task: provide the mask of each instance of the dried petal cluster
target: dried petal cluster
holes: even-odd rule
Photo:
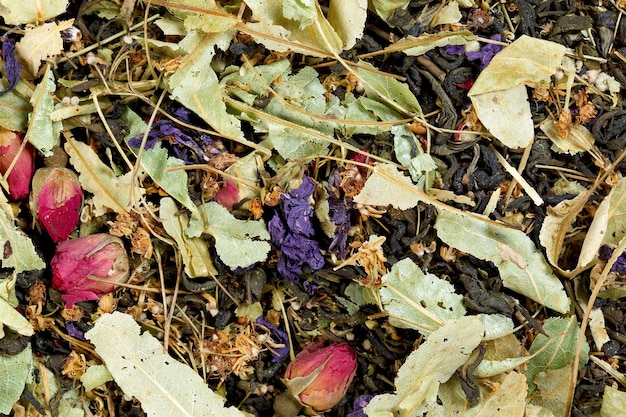
[[[129,266],[127,254],[121,239],[106,233],[101,233],[59,243],[51,263],[53,275],[52,283],[55,288],[63,293],[62,298],[67,303],[67,308],[71,308],[76,302],[99,299],[102,295],[114,291],[116,283],[125,283],[129,277]],[[109,282],[103,282],[90,279],[91,276]]]
[[[67,168],[43,168],[38,170],[33,178],[33,192],[31,196],[31,209],[35,217],[55,242],[65,241],[77,225],[80,219],[80,211],[83,200],[83,192],[76,174]]]

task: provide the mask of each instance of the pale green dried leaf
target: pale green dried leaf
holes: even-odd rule
[[[273,84],[279,77],[283,83],[287,80],[287,76],[291,69],[290,61],[285,59],[266,65],[259,65],[252,68],[244,66],[240,70],[227,75],[220,80],[220,85],[226,94],[235,95],[239,92],[244,91],[253,99],[249,102],[244,100],[247,104],[252,105],[256,97],[266,94],[269,90],[269,86]]]
[[[51,22],[35,27],[27,27],[21,40],[16,44],[15,49],[17,55],[23,62],[26,70],[33,76],[37,73],[43,61],[50,57],[60,54],[63,50],[63,42],[60,32],[71,27],[73,23],[73,19],[59,22]]]
[[[143,188],[135,183],[132,171],[120,176],[115,175],[112,169],[102,162],[91,147],[68,136],[65,146],[65,150],[70,157],[70,162],[78,173],[81,186],[87,191],[93,194],[93,202],[96,216],[100,216],[110,210],[119,213],[127,212],[134,207],[138,206],[141,196],[146,192]]]
[[[342,50],[343,43],[333,28],[327,20],[317,2],[301,2],[297,4],[301,7],[296,7],[294,2],[284,2],[280,0],[247,0],[246,4],[253,12],[252,23],[246,23],[247,27],[253,30],[251,34],[255,40],[272,50],[281,51],[289,50],[311,56],[326,57]],[[284,40],[284,42],[276,42],[272,37]],[[303,7],[306,3],[310,7]]]
[[[118,312],[106,314],[97,320],[93,329],[84,335],[95,345],[95,350],[105,363],[118,385],[126,395],[133,396],[141,402],[142,409],[151,417],[169,417],[173,416],[188,417],[241,417],[245,415],[233,407],[224,408],[224,399],[212,391],[195,371],[163,352],[163,346],[158,340],[147,332],[140,334],[140,327],[131,316]]]
[[[361,38],[364,32],[367,15],[367,10],[368,0],[331,0],[328,13],[328,21],[335,30],[343,43],[343,49],[350,49],[355,45],[357,40]]]
[[[183,7],[172,7],[168,9],[173,15],[182,20],[185,28],[189,30],[197,30],[206,33],[216,33],[223,32],[233,27],[237,24],[237,19],[236,15],[231,14],[226,11],[213,0],[207,0],[200,2],[196,0],[177,0],[175,4],[178,6],[187,6],[200,8],[203,12],[197,12],[183,9]]]
[[[548,369],[539,373],[534,376],[533,381],[537,388],[534,392],[531,403],[551,411],[556,416],[561,416],[566,415],[567,399],[569,388],[569,383],[572,373],[572,363],[560,369]]]
[[[412,114],[421,114],[421,107],[414,94],[409,90],[408,86],[404,84],[392,77],[378,72],[372,65],[364,61],[359,61],[360,67],[357,72],[358,76],[363,80],[365,91],[368,97],[388,104],[388,100],[392,100],[402,111]]]
[[[579,330],[575,315],[568,318],[560,318],[556,317],[546,320],[542,327],[547,336],[543,334],[538,334],[528,351],[532,355],[538,352],[529,362],[525,373],[528,379],[528,385],[531,392],[535,389],[534,377],[539,373],[548,370],[556,370],[569,366],[574,361],[578,339]],[[584,366],[588,360],[589,345],[584,340],[580,356],[580,367]]]
[[[602,245],[609,244],[617,245],[626,235],[626,178],[622,178],[611,190],[602,202],[597,209],[582,246],[579,261],[579,265],[586,265],[596,259],[599,250]]]
[[[439,392],[439,400],[442,404],[445,416],[481,417],[486,416],[509,417],[523,417],[526,404],[526,376],[517,372],[510,372],[500,380],[496,381],[489,387],[484,384],[479,384],[480,400],[476,406],[469,408],[467,398],[462,389],[458,379],[453,379],[442,385]]]
[[[25,140],[29,141],[33,146],[42,152],[44,156],[50,156],[52,148],[59,145],[59,137],[62,126],[60,122],[52,120],[51,115],[54,109],[54,101],[53,94],[56,89],[55,79],[51,67],[48,66],[42,79],[36,88],[33,95],[30,100],[33,109],[29,117],[28,129],[25,136]]]
[[[411,208],[416,207],[420,200],[419,193],[411,192],[411,190],[421,191],[412,183],[410,178],[405,176],[392,164],[379,164],[374,167],[373,172],[367,180],[363,188],[359,194],[354,197],[354,201],[358,203],[374,206],[386,206],[390,205],[401,210],[405,210]]]
[[[8,355],[0,354],[0,368],[3,372],[0,372],[0,413],[8,415],[11,413],[13,407],[18,401],[21,396],[32,368],[33,354],[29,343],[26,348],[16,355]]]
[[[21,80],[17,86],[12,90],[0,96],[0,126],[9,130],[22,132],[26,131],[28,123],[28,117],[32,109],[31,105],[28,98],[32,93]],[[5,78],[0,81],[0,90],[7,89],[8,83]],[[4,72],[3,64],[0,71]]]
[[[405,37],[385,48],[385,52],[390,52],[401,51],[407,55],[412,56],[417,56],[422,55],[438,47],[443,47],[449,45],[464,45],[469,41],[474,40],[476,36],[470,31],[465,30],[457,32],[450,32],[442,31],[434,33],[429,33],[423,34],[418,37],[410,36]]]
[[[432,24],[434,26],[449,24],[455,24],[459,22],[463,16],[461,14],[458,2],[454,0],[451,0],[443,7],[437,15],[436,18]]]
[[[569,300],[561,282],[554,274],[541,253],[534,245],[531,239],[523,232],[490,222],[448,211],[444,211],[438,215],[435,225],[439,238],[450,246],[477,257],[492,262],[498,267],[504,286],[526,296],[547,307],[561,313],[569,312]]]
[[[68,0],[52,0],[38,1],[30,0],[26,1],[20,0],[0,0],[0,13],[6,25],[16,25],[41,23],[52,19],[65,12],[68,5]]]
[[[317,136],[301,130],[294,130],[282,124],[266,120],[263,123],[268,134],[268,140],[282,157],[287,160],[294,160],[308,157],[312,155],[327,155],[330,144]]]
[[[217,76],[211,66],[211,61],[214,55],[214,44],[211,37],[207,35],[191,53],[185,57],[181,67],[169,78],[168,82],[172,97],[180,103],[198,115],[214,129],[225,136],[245,141],[239,121],[227,112],[226,107],[222,99],[221,92]]]
[[[514,358],[509,358],[501,360],[482,360],[473,373],[474,376],[480,378],[487,378],[506,373],[515,369],[527,362],[531,358],[527,357],[518,357]]]
[[[83,406],[84,399],[82,397],[79,389],[75,388],[68,391],[64,392],[59,401],[58,412],[58,417],[85,417],[85,412]]]
[[[468,316],[450,321],[431,334],[422,345],[408,356],[405,362],[401,367],[395,380],[396,393],[376,395],[364,410],[368,417],[380,417],[394,415],[411,416],[421,416],[428,405],[435,402],[440,384],[449,380],[460,366],[466,362],[474,349],[481,343],[484,331],[481,321],[477,317]]]
[[[190,237],[185,233],[189,225],[189,220],[186,213],[180,213],[173,199],[169,197],[161,198],[159,216],[165,230],[176,242],[176,247],[180,251],[185,269],[185,273],[191,278],[202,277],[206,277],[217,274],[217,270],[214,267],[208,249],[207,242],[199,237]]]
[[[525,85],[531,86],[536,84],[549,82],[551,77],[556,71],[564,56],[566,48],[558,43],[522,35],[521,37],[506,47],[493,58],[487,67],[479,75],[468,94],[471,97],[491,92],[509,89],[516,86]]]
[[[522,84],[507,89],[484,93],[471,96],[472,103],[480,120],[490,133],[498,139],[506,146],[514,149],[527,147],[532,141],[534,137],[534,127],[526,87]]]
[[[571,126],[571,129],[567,137],[563,138],[559,133],[556,123],[552,118],[547,118],[539,127],[553,143],[552,149],[557,152],[562,153],[575,154],[592,150],[594,147],[595,138],[587,128],[578,124]]]
[[[212,235],[215,239],[215,248],[222,262],[233,269],[247,267],[257,262],[265,261],[271,247],[269,242],[270,236],[264,221],[242,220],[237,219],[225,208],[215,202],[208,202],[199,207],[199,214],[193,213],[187,233],[190,236],[200,236],[202,232]]]
[[[515,325],[510,318],[500,314],[477,314],[476,316],[480,318],[485,329],[485,336],[482,340],[489,341],[501,338],[512,333],[513,333]]]
[[[88,392],[108,382],[113,380],[113,377],[105,365],[90,365],[86,370],[80,378],[81,383],[82,382],[84,389]]]
[[[0,260],[3,268],[14,268],[17,273],[43,269],[47,266],[36,251],[31,239],[25,234],[15,225],[13,220],[8,218],[5,210],[0,210],[0,244],[4,249],[3,257]]]
[[[601,417],[621,417],[626,409],[626,392],[620,391],[616,388],[609,385],[605,386],[601,409],[600,412]]]
[[[398,10],[402,10],[406,9],[410,2],[409,0],[371,0],[369,3],[376,14],[385,21],[389,23],[389,18]]]
[[[420,268],[410,259],[406,258],[394,264],[390,272],[382,277],[383,287],[379,290],[384,309],[389,315],[389,322],[396,327],[414,329],[418,330],[426,335],[436,330],[449,321],[464,316],[466,312],[462,302],[463,296],[455,293],[454,287],[447,281],[441,279],[430,273],[424,274]]]
[[[5,336],[4,326],[24,336],[32,336],[34,333],[34,329],[30,322],[15,309],[9,302],[3,298],[0,298],[0,339]]]

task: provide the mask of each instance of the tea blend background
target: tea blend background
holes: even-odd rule
[[[620,416],[626,407],[624,294],[626,271],[626,181],[623,177],[626,135],[623,88],[626,83],[626,25],[621,2],[525,1],[482,2],[454,0],[444,2],[363,0],[288,2],[275,1],[0,1],[2,55],[0,107],[0,239],[3,247],[0,303],[0,414],[15,416],[294,416],[302,413],[352,417],[393,415]]]

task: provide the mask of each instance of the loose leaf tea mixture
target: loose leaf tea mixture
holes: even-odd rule
[[[621,416],[626,405],[626,251],[624,202],[626,20],[620,2],[488,1],[271,0],[31,1],[0,0],[0,227],[0,414],[15,416],[274,416],[319,415],[360,417],[405,416]]]

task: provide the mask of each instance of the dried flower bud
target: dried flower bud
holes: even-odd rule
[[[83,200],[83,191],[79,183],[77,175],[68,169],[64,168],[40,168],[33,178],[33,191],[31,195],[31,209],[34,216],[48,233],[55,242],[65,241],[80,221],[80,212]]]
[[[238,188],[231,180],[227,179],[225,182],[225,186],[220,189],[215,195],[215,199],[221,206],[225,207],[228,211],[232,211],[233,206],[239,201]]]
[[[74,303],[89,300],[97,300],[101,295],[112,292],[115,288],[114,283],[125,283],[129,277],[129,265],[126,251],[120,238],[104,233],[62,242],[57,245],[56,252],[51,262],[53,276],[52,283],[54,288],[64,293],[62,297],[70,309]],[[109,281],[103,282],[88,278],[93,277]]]
[[[324,342],[310,344],[301,352],[297,355],[295,360],[288,365],[285,375],[285,382],[291,395],[304,406],[317,413],[327,411],[336,405],[345,395],[356,372],[356,353],[347,343],[343,343],[326,346]],[[288,414],[293,411],[285,413],[278,409],[277,414]],[[287,401],[278,401],[279,407]]]
[[[11,198],[15,200],[19,200],[28,196],[30,188],[30,183],[34,170],[34,151],[31,145],[27,142],[22,150],[23,141],[20,134],[0,127],[0,174],[5,175],[16,156],[17,160],[8,176],[7,181]]]

